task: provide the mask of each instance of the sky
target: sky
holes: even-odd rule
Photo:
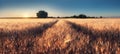
[[[113,17],[117,16],[116,17],[120,16],[120,0],[0,0],[0,17],[36,17],[36,13],[41,10],[44,10],[49,13],[47,14],[50,16],[69,16],[82,14],[86,14],[88,16],[100,16],[109,17]]]

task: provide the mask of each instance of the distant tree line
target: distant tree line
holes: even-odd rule
[[[98,17],[94,17],[88,16],[84,14],[74,15],[73,16],[61,17],[57,16],[59,17],[52,17],[54,16],[48,17],[48,13],[46,11],[42,10],[40,11],[36,14],[38,18],[104,18],[102,16]]]

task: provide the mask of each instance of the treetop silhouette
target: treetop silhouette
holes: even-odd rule
[[[46,11],[42,10],[38,12],[37,15],[38,18],[47,18],[48,17],[48,13]]]

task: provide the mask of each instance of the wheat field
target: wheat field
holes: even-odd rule
[[[102,18],[104,19],[0,19],[0,54],[120,54],[120,19],[113,18],[113,19],[110,18],[106,19]]]

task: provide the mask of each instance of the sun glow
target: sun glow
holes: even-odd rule
[[[29,14],[24,14],[23,17],[28,18],[26,17],[30,17]]]

